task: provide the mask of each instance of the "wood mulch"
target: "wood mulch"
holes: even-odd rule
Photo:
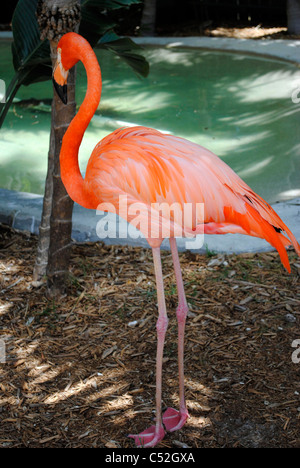
[[[102,243],[74,245],[72,255],[67,296],[56,302],[46,299],[46,286],[33,287],[32,274],[37,240],[35,236],[18,232],[2,225],[0,229],[0,342],[6,353],[6,363],[0,364],[0,447],[61,448],[76,448],[93,447],[126,448],[133,447],[133,441],[126,435],[144,430],[154,418],[156,337],[156,294],[151,251],[143,248],[106,246]],[[186,396],[190,417],[183,430],[166,436],[159,446],[169,448],[269,447],[300,448],[300,365],[294,341],[300,339],[300,296],[299,285],[300,261],[291,250],[292,275],[285,272],[276,253],[217,256],[210,252],[203,256],[187,253],[180,254],[187,296],[191,311],[187,322],[185,354]],[[163,407],[178,405],[177,359],[176,352],[177,330],[175,314],[177,300],[170,251],[162,253],[167,305],[170,319],[165,349],[163,393]]]

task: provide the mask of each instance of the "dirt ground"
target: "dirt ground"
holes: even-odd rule
[[[1,225],[0,231],[0,343],[5,344],[6,363],[0,364],[0,447],[60,448],[83,448],[92,447],[127,448],[135,446],[126,434],[139,432],[149,426],[154,417],[155,397],[156,320],[157,316],[155,282],[150,249],[111,246],[100,243],[73,246],[67,295],[56,303],[47,299],[45,283],[35,288],[31,281],[36,248],[36,237]],[[271,447],[300,448],[300,363],[293,362],[299,354],[292,346],[294,340],[300,339],[300,259],[290,250],[292,275],[283,270],[277,253],[216,256],[212,251],[202,256],[189,253],[180,253],[183,274],[190,311],[187,323],[185,352],[186,396],[190,417],[183,429],[177,433],[167,435],[158,447],[172,448]],[[167,306],[170,319],[164,355],[163,407],[178,405],[176,291],[170,251],[162,251]]]

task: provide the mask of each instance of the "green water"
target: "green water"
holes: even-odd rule
[[[300,104],[293,103],[291,97],[293,90],[300,86],[300,70],[294,65],[278,61],[225,52],[188,49],[148,48],[143,52],[150,63],[150,76],[145,79],[137,77],[128,66],[107,52],[97,51],[103,77],[103,88],[100,106],[87,131],[80,150],[80,165],[83,172],[92,149],[99,140],[118,127],[126,125],[144,125],[173,133],[205,146],[220,156],[257,192],[270,202],[292,198],[300,195]],[[49,141],[51,85],[50,81],[21,88],[14,103],[0,132],[0,187],[43,194]],[[8,83],[13,75],[9,42],[1,41],[0,46],[0,77]],[[83,100],[86,86],[85,70],[79,65],[77,83],[77,104]],[[22,105],[22,101],[31,98],[46,101],[34,107]]]

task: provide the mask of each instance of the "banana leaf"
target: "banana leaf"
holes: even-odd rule
[[[129,38],[121,38],[111,31],[109,31],[97,43],[96,48],[100,48],[108,50],[114,54],[118,56],[124,61],[139,75],[146,77],[149,72],[149,65],[142,55],[134,52],[135,49],[137,53],[142,48]]]
[[[48,40],[41,41],[36,16],[37,0],[19,0],[14,12],[12,20],[13,41],[12,46],[13,64],[16,73],[7,89],[6,98],[6,103],[0,105],[0,129],[12,102],[20,86],[51,79],[52,71],[49,44]],[[114,33],[113,29],[116,25],[110,13],[111,11],[140,3],[140,0],[81,0],[81,21],[79,29],[79,33],[88,40],[93,48],[99,43],[99,47],[105,48],[118,56],[132,68],[134,72],[144,77],[148,75],[149,65],[143,56],[137,53],[142,49],[129,38],[121,38]]]

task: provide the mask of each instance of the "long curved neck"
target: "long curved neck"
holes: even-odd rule
[[[71,122],[63,138],[60,155],[61,177],[69,196],[77,203],[87,208],[95,208],[95,204],[87,192],[79,167],[78,160],[78,154],[80,145],[86,129],[98,106],[100,101],[102,85],[101,72],[98,62],[93,50],[90,46],[86,47],[78,46],[77,51],[78,60],[82,61],[87,74],[87,91],[83,102],[78,112]]]

